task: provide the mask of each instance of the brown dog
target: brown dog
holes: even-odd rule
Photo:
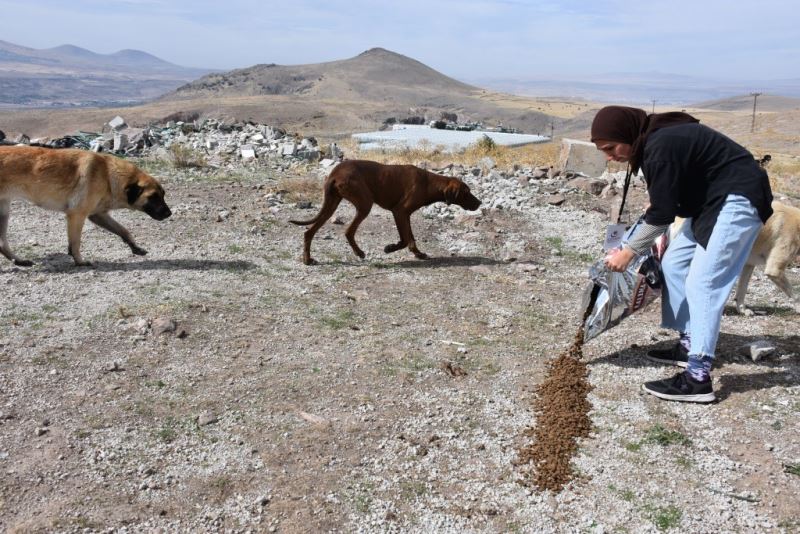
[[[9,214],[12,199],[21,198],[47,209],[65,212],[67,221],[68,251],[77,265],[90,265],[80,254],[81,231],[87,218],[98,226],[121,237],[136,255],[148,253],[136,244],[128,231],[109,215],[109,210],[123,208],[143,211],[156,220],[164,220],[172,214],[164,199],[164,191],[158,181],[129,162],[113,156],[74,149],[59,149],[17,146],[0,146],[0,252],[17,265],[30,266],[33,262],[18,258],[11,250],[7,237]]]
[[[418,250],[411,228],[410,215],[418,209],[439,201],[456,204],[467,210],[476,210],[482,202],[471,194],[469,187],[459,179],[441,176],[411,165],[386,165],[371,161],[349,160],[341,163],[333,170],[323,185],[324,199],[319,213],[312,219],[305,221],[289,221],[298,225],[313,225],[304,232],[303,262],[308,266],[318,263],[310,255],[311,241],[318,230],[332,216],[343,198],[354,204],[357,214],[346,231],[346,237],[355,254],[362,259],[366,256],[355,242],[355,234],[360,223],[367,217],[374,203],[393,213],[400,238],[399,243],[387,245],[384,250],[387,254],[407,247],[417,258],[424,259],[428,256]]]

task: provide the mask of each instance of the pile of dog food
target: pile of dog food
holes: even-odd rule
[[[531,466],[530,480],[538,489],[560,491],[574,476],[570,461],[577,449],[577,439],[590,436],[591,421],[588,415],[591,407],[587,397],[591,387],[588,381],[588,370],[582,359],[582,349],[584,341],[584,318],[572,346],[549,364],[547,376],[538,388],[534,402],[535,426],[526,430],[525,435],[533,440],[518,451],[518,464]]]

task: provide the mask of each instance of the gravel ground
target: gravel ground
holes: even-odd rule
[[[516,456],[535,420],[532,400],[549,362],[573,342],[588,265],[598,254],[609,207],[598,197],[565,190],[558,180],[533,184],[496,175],[468,179],[487,209],[477,214],[435,205],[412,217],[418,245],[434,259],[418,262],[407,250],[386,256],[382,246],[397,239],[390,214],[376,207],[356,235],[368,258],[358,261],[343,238],[344,226],[328,223],[312,244],[319,267],[300,263],[302,230],[286,222],[315,213],[319,203],[302,210],[276,187],[301,176],[273,173],[232,181],[198,172],[153,172],[163,180],[174,215],[163,223],[129,211],[117,215],[150,255],[136,258],[119,239],[91,226],[85,229],[82,251],[95,268],[72,268],[62,216],[15,202],[9,235],[18,254],[37,263],[28,270],[0,262],[0,511],[0,531],[17,532],[614,532],[797,532],[800,527],[800,320],[785,296],[757,271],[747,301],[757,313],[751,317],[725,313],[714,381],[721,401],[707,406],[668,403],[640,393],[640,383],[675,372],[642,358],[647,349],[672,343],[672,333],[659,329],[655,305],[582,347],[589,372],[592,429],[573,459],[577,477],[560,492],[538,491]],[[776,353],[755,363],[740,348],[760,339],[774,344]],[[337,214],[347,222],[354,212],[344,202]],[[564,195],[565,203],[552,207],[552,192]],[[796,265],[788,275],[797,287],[800,271]]]

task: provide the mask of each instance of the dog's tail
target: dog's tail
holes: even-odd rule
[[[306,226],[315,223],[319,218],[319,214],[317,214],[314,218],[307,220],[303,221],[297,220],[289,220],[290,223],[301,226]]]
[[[341,200],[341,199],[336,191],[332,181],[328,179],[324,186],[324,195],[322,205],[318,214],[311,219],[307,220],[289,220],[290,223],[301,226],[306,226],[317,223],[324,215],[326,220],[332,215],[331,206],[333,204],[333,210],[335,210]]]

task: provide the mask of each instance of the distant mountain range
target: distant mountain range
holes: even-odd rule
[[[466,83],[446,76],[413,59],[379,48],[369,50],[353,58],[323,63],[291,66],[264,64],[218,73],[209,70],[178,66],[139,50],[123,50],[110,54],[100,54],[72,45],[64,45],[48,49],[35,49],[0,41],[0,107],[104,107],[136,104],[161,98],[166,100],[224,96],[290,95],[338,100],[362,99],[401,106],[459,107],[456,102],[462,97],[475,95],[482,88],[520,96],[549,97],[637,105],[641,107],[664,106],[701,107],[708,103],[720,109],[741,109],[752,92],[800,99],[800,78],[733,82],[654,72],[644,73],[614,73],[584,77],[577,80],[502,78],[474,78]],[[736,103],[718,103],[734,96]],[[785,101],[779,104],[783,108],[792,103]]]
[[[0,41],[0,107],[34,107],[103,106],[138,103],[157,97],[210,72],[210,69],[197,69],[178,66],[138,50],[122,50],[112,54],[99,54],[76,46],[66,45],[48,49],[35,49]]]
[[[611,73],[603,75],[589,76],[576,80],[502,78],[475,78],[467,81],[482,87],[518,95],[542,97],[559,97],[600,102],[611,102],[645,107],[655,102],[656,106],[666,105],[692,107],[698,103],[748,95],[753,92],[796,98],[800,98],[800,79],[723,81],[673,74],[651,73]]]
[[[60,135],[72,129],[95,129],[118,112],[131,124],[142,125],[178,113],[235,120],[250,120],[323,136],[344,137],[353,132],[374,130],[405,119],[437,120],[443,117],[455,117],[459,123],[476,122],[486,126],[514,128],[523,133],[583,137],[597,109],[603,103],[631,104],[650,110],[654,99],[657,110],[673,107],[700,108],[716,112],[706,119],[714,121],[718,111],[737,111],[742,117],[735,127],[750,131],[751,90],[764,93],[758,100],[758,112],[788,111],[766,120],[783,121],[773,128],[790,131],[800,108],[796,81],[771,82],[753,89],[749,83],[718,85],[689,77],[658,74],[611,74],[578,82],[475,80],[472,85],[449,77],[416,60],[382,48],[374,48],[347,59],[314,64],[294,65],[261,64],[223,72],[182,68],[140,51],[126,50],[106,55],[67,45],[45,50],[35,50],[0,41],[0,119],[4,130],[39,135]],[[94,109],[58,110],[54,107]]]

